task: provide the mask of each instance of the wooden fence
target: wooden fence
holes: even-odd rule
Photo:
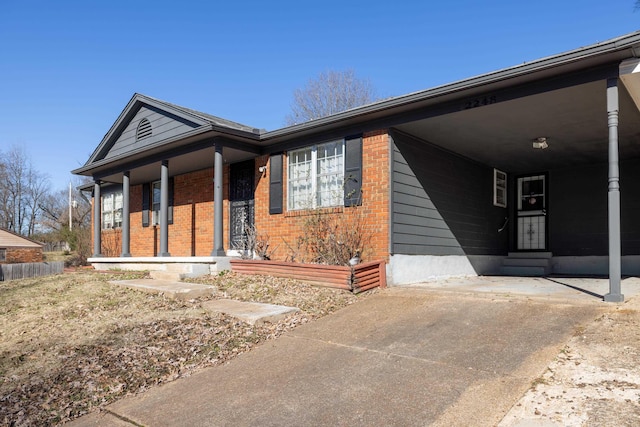
[[[379,286],[386,287],[386,269],[384,261],[375,261],[359,264],[354,267],[296,263],[273,261],[251,260],[231,259],[232,271],[244,274],[268,275],[276,277],[290,278],[320,286],[324,286],[350,290],[357,293]]]
[[[64,269],[64,261],[59,261],[57,262],[27,263],[7,264],[0,264],[0,281],[4,281],[35,277],[43,276],[62,273]]]

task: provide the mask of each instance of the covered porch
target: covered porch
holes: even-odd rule
[[[164,263],[168,265],[209,264],[221,266],[222,258],[228,256],[225,247],[225,210],[228,200],[225,187],[229,165],[257,157],[259,152],[259,130],[138,94],[135,94],[84,167],[73,173],[91,176],[94,182],[83,189],[92,193],[93,254],[90,261],[104,266],[118,264],[122,266],[144,265],[146,269],[158,269]],[[171,254],[169,242],[169,226],[175,222],[176,226],[172,229],[172,246],[177,253]],[[109,250],[105,255],[105,238],[112,239],[108,242]]]

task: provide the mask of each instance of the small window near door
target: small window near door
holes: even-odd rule
[[[0,248],[0,262],[6,261],[6,248]]]
[[[152,212],[152,225],[159,225],[160,219],[160,214],[161,192],[161,181],[156,181],[151,184],[152,192],[151,200]]]
[[[493,204],[496,206],[505,208],[507,205],[507,174],[497,169],[494,169],[494,181]]]

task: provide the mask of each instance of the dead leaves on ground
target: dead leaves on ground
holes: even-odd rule
[[[188,375],[201,368],[223,363],[261,343],[310,320],[332,312],[361,298],[346,292],[300,284],[290,280],[228,274],[201,279],[219,289],[218,297],[296,306],[303,310],[275,324],[251,326],[228,316],[208,314],[201,309],[202,300],[182,302],[127,290],[115,289],[106,283],[107,277],[93,273],[83,273],[72,278],[65,275],[29,283],[18,281],[0,285],[0,325],[2,332],[0,344],[0,425],[50,425],[70,420],[127,395],[143,392],[151,387]],[[8,308],[8,304],[18,304],[19,308]]]

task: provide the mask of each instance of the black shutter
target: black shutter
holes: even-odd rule
[[[168,199],[168,224],[173,224],[173,218],[174,196],[174,178],[170,176],[169,180]]]
[[[142,185],[142,227],[148,227],[150,222],[150,209],[149,211],[150,205],[150,183],[146,183]]]
[[[277,154],[270,157],[269,168],[269,214],[281,214],[283,211],[283,154]]]
[[[344,197],[344,205],[347,207],[361,205],[362,201],[361,188],[362,190],[362,137],[350,137],[345,140],[345,144]]]

